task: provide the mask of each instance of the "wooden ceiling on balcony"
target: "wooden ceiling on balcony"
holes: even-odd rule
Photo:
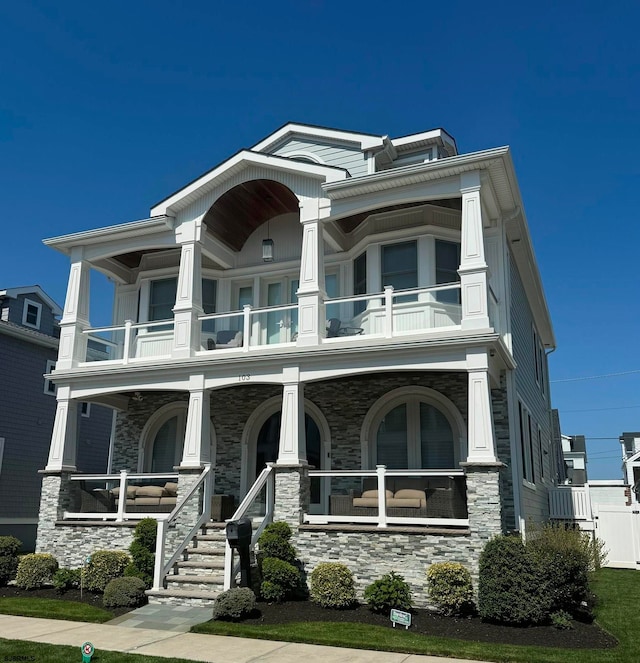
[[[239,252],[250,235],[266,221],[280,215],[293,212],[299,213],[298,198],[285,186],[272,180],[254,180],[238,185],[221,196],[205,215],[204,222],[210,231],[219,239],[235,250]]]

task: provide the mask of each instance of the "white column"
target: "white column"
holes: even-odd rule
[[[299,312],[297,344],[302,346],[317,345],[325,334],[326,323],[324,309],[324,301],[326,297],[324,267],[324,246],[320,216],[320,199],[309,199],[300,204],[300,220],[303,226],[303,233],[299,287],[297,292]]]
[[[279,449],[277,464],[299,464],[306,461],[305,415],[304,410],[304,386],[297,381],[283,384],[283,395]]]
[[[479,172],[475,171],[461,175],[462,213],[461,246],[461,262],[459,270],[461,281],[462,315],[462,329],[483,329],[489,327],[488,306],[487,265],[485,260],[483,230],[482,210],[480,194],[481,185]]]
[[[57,369],[67,369],[76,366],[78,362],[86,361],[87,335],[82,333],[84,329],[89,328],[89,281],[90,271],[88,263],[82,260],[82,251],[74,249],[71,256],[71,264],[68,285],[63,314],[60,324],[60,338],[58,358],[56,365]]]
[[[210,461],[210,392],[201,388],[190,390],[190,395],[183,453],[181,468],[199,468]]]
[[[174,340],[172,357],[187,357],[192,356],[193,352],[200,349],[200,324],[198,316],[203,314],[202,301],[202,254],[200,240],[201,224],[200,220],[181,225],[177,234],[177,241],[182,244],[180,264],[175,305],[173,310],[174,314]]]
[[[76,471],[77,424],[77,401],[69,399],[69,387],[58,387],[57,405],[47,466],[45,471]]]
[[[498,462],[495,449],[495,440],[488,369],[488,357],[486,348],[476,348],[467,350],[468,390],[468,451],[467,464],[493,464]]]

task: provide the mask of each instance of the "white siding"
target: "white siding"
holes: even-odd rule
[[[314,142],[302,139],[290,139],[271,150],[273,154],[286,157],[294,155],[314,157],[322,164],[346,169],[352,177],[367,175],[367,164],[364,154],[358,148]]]

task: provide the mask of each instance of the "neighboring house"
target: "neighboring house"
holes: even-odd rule
[[[37,285],[0,290],[0,401],[2,405],[2,416],[0,420],[0,535],[12,534],[22,540],[24,549],[34,550],[40,498],[41,476],[38,472],[46,465],[56,409],[56,386],[44,376],[53,370],[58,353],[59,335],[58,317],[63,313],[56,303]],[[78,417],[79,444],[78,449],[78,470],[86,472],[102,472],[106,469],[112,418],[110,410],[83,401]]]
[[[563,458],[566,469],[566,483],[573,485],[584,485],[587,481],[587,458],[585,437],[581,435],[575,436],[562,435],[562,446]]]
[[[45,472],[37,549],[54,552],[64,564],[78,566],[92,548],[129,545],[132,525],[145,512],[160,518],[159,541],[166,546],[153,594],[167,600],[202,598],[215,564],[193,562],[199,551],[225,551],[212,535],[200,536],[199,548],[181,551],[211,514],[216,518],[247,513],[290,522],[300,559],[310,571],[320,560],[340,559],[356,573],[359,588],[391,569],[402,571],[424,603],[425,569],[432,562],[458,560],[477,574],[479,552],[489,537],[549,518],[548,491],[556,479],[546,351],[556,346],[509,147],[459,155],[454,141],[442,128],[397,138],[288,123],[250,149],[241,151],[152,207],[149,219],[48,239],[44,243],[70,257],[71,265],[55,379],[59,392],[56,422]],[[88,397],[117,411],[111,468],[124,484],[115,492],[113,476],[97,484],[78,476],[72,428],[78,402]],[[91,269],[107,275],[116,283],[113,327],[95,330],[88,319]],[[101,338],[110,346],[103,362],[87,355],[87,340]],[[199,490],[210,490],[210,474],[215,475],[214,499],[195,500]],[[225,584],[232,582],[231,554],[226,553]],[[179,503],[168,529],[165,517]],[[201,571],[183,574],[189,564]]]
[[[640,502],[640,432],[624,432],[619,438],[622,452],[623,468],[623,476],[626,483],[631,489],[634,502]]]

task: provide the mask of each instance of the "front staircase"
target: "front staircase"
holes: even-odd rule
[[[167,574],[163,589],[146,591],[150,604],[167,604],[212,607],[216,596],[223,591],[225,550],[225,523],[209,522],[203,526],[184,551],[182,560],[174,564],[172,573]]]

